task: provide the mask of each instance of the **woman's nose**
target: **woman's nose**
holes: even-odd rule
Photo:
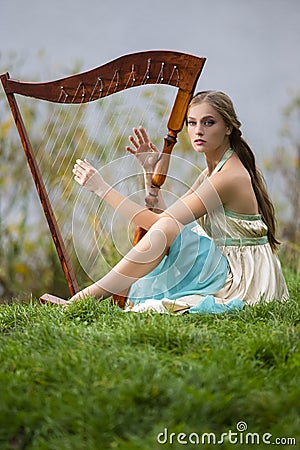
[[[197,125],[195,132],[197,135],[202,136],[203,136],[204,132],[203,134],[203,130],[201,124]]]

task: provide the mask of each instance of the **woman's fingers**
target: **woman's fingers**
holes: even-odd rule
[[[156,152],[154,153],[159,153],[159,151],[155,145],[151,142],[149,142],[149,145],[152,151]]]
[[[79,184],[83,184],[86,180],[88,176],[88,174],[87,170],[83,168],[76,164],[75,165],[73,169],[73,172],[75,176],[75,179],[78,183],[79,181],[77,180],[81,180],[81,183]]]
[[[133,144],[136,149],[140,148],[139,147],[139,145],[136,141],[132,135],[130,135],[129,138],[130,142]]]
[[[134,128],[133,127],[133,131],[136,136],[137,139],[140,145],[147,144],[149,144],[149,138],[145,130],[141,125],[139,128],[140,129]]]
[[[93,175],[97,170],[86,160],[83,161],[77,158],[75,166],[73,167],[81,173],[84,173]]]
[[[85,173],[85,169],[80,166],[81,165],[75,164],[73,169],[73,173],[79,174],[83,175]]]
[[[133,131],[136,136],[137,139],[140,145],[144,144],[144,141],[143,137],[140,132],[137,128],[133,128]]]
[[[90,178],[95,174],[96,170],[87,160],[83,160],[77,159],[73,169],[73,173],[75,174],[74,180],[83,186],[87,181]]]
[[[134,128],[133,127],[133,132],[135,136],[131,135],[130,134],[129,139],[134,148],[127,146],[125,148],[126,150],[135,155],[136,155],[138,151],[141,151],[141,147],[145,145],[148,146],[149,144],[149,139],[146,132],[143,128],[143,127],[138,128],[140,129]]]
[[[84,180],[83,178],[76,175],[74,178],[75,181],[79,184],[83,186],[84,184]]]
[[[94,167],[85,159],[83,160],[80,159],[77,159],[76,162],[80,167],[86,169],[90,169]]]
[[[132,149],[130,146],[126,146],[125,149],[134,155],[136,154],[136,150]]]
[[[135,149],[129,146],[125,146],[126,150],[135,155],[139,152],[158,152],[158,150],[154,144],[150,141],[147,133],[144,128],[140,125],[139,129],[135,128],[133,128],[133,130],[135,137],[131,135],[130,134],[129,139],[132,144],[135,148]]]
[[[75,181],[79,183],[80,185],[84,185],[87,180],[87,174],[86,172],[82,170],[77,166],[77,168],[74,166],[73,172],[75,176],[74,177]]]
[[[141,125],[139,128],[139,130],[143,139],[144,143],[148,144],[150,143],[149,138],[145,130]]]

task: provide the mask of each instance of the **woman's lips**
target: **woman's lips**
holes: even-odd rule
[[[195,142],[194,143],[197,145],[203,145],[206,141],[202,139],[197,139],[193,141]]]

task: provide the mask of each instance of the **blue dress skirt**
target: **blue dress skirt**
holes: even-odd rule
[[[163,299],[174,300],[193,294],[198,294],[205,297],[198,304],[190,308],[189,312],[194,312],[215,313],[224,312],[237,307],[237,302],[231,303],[227,306],[215,303],[213,294],[219,291],[223,286],[226,280],[228,271],[228,265],[226,257],[222,254],[213,241],[208,237],[200,235],[191,230],[198,225],[196,221],[185,226],[176,238],[170,248],[168,253],[156,268],[148,274],[135,282],[131,287],[128,298],[134,305],[150,300],[161,300]]]

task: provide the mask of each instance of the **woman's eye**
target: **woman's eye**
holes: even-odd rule
[[[210,127],[210,126],[214,125],[215,122],[212,120],[207,120],[204,122],[204,126]]]
[[[195,126],[196,124],[196,122],[192,120],[190,120],[187,122],[189,126]]]

